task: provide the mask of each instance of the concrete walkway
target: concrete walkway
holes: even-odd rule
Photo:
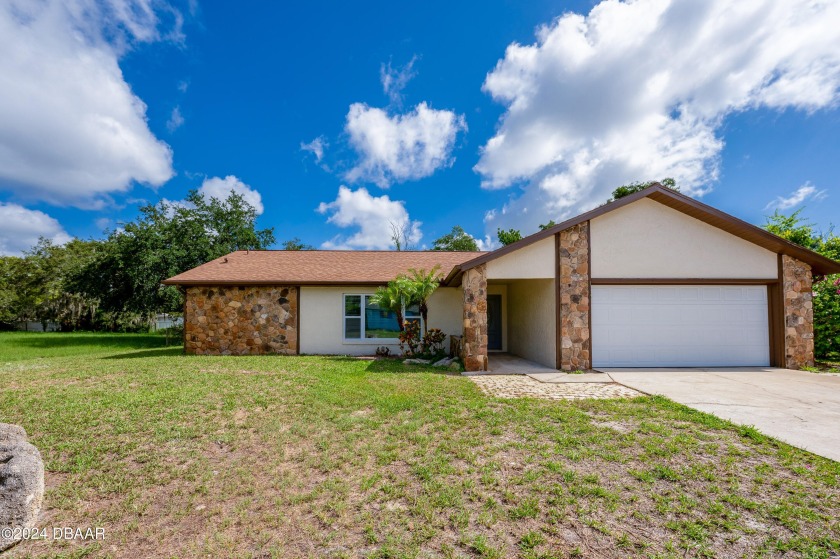
[[[763,433],[793,445],[840,462],[840,377],[785,369],[757,368],[669,369],[636,369],[598,368],[619,383],[648,394],[660,394],[685,405],[743,425],[753,425]]]
[[[476,374],[509,375],[526,375],[537,381],[545,383],[612,383],[612,379],[606,374],[595,372],[580,374],[571,374],[560,371],[554,368],[545,366],[508,353],[490,353],[488,361],[488,371]]]
[[[487,373],[501,375],[522,375],[532,373],[539,373],[556,372],[556,370],[529,360],[508,353],[492,352],[488,356],[488,369]]]

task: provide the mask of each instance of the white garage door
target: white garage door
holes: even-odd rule
[[[660,367],[769,366],[769,336],[766,286],[703,286],[592,286],[592,329],[593,367]]]

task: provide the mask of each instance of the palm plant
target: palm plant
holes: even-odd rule
[[[409,270],[409,275],[405,277],[411,286],[410,290],[412,296],[410,300],[411,304],[418,304],[420,313],[424,324],[424,335],[428,333],[428,299],[440,285],[440,267],[436,265],[428,273],[423,269],[417,270],[413,268]]]
[[[404,331],[403,305],[412,299],[413,294],[411,284],[404,278],[399,277],[389,282],[387,286],[378,288],[374,294],[370,297],[370,301],[375,304],[382,310],[390,311],[396,314],[398,326],[400,331]]]

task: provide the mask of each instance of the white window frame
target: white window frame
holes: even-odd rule
[[[369,338],[365,337],[366,327],[365,321],[366,297],[371,297],[374,293],[344,293],[342,297],[342,307],[341,314],[343,343],[348,344],[389,345],[399,345],[399,338]],[[350,316],[346,315],[346,297],[360,297],[360,316]],[[347,318],[360,319],[360,338],[348,338],[346,334]],[[406,305],[403,303],[403,315],[404,321],[410,320],[419,320],[422,333],[424,324],[419,311],[409,317],[406,313]]]

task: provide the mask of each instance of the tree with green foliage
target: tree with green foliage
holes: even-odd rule
[[[814,334],[815,356],[819,359],[840,359],[840,275],[826,277],[814,276],[813,296]],[[787,240],[819,253],[829,258],[840,261],[840,238],[831,231],[827,233],[819,233],[815,231],[814,226],[801,218],[801,208],[790,215],[782,214],[777,211],[766,219],[765,229]]]
[[[613,190],[611,198],[608,201],[608,203],[643,190],[652,186],[657,183],[678,192],[680,190],[673,178],[666,178],[659,181],[635,182],[620,186]]]
[[[540,224],[539,227],[540,231],[545,230],[555,226],[556,224],[555,220],[551,220],[545,224]]]
[[[283,250],[290,251],[306,251],[317,250],[312,245],[306,244],[301,241],[297,236],[292,239],[288,240],[283,243]]]
[[[814,251],[819,252],[823,242],[823,236],[815,233],[812,225],[804,220],[801,216],[802,208],[789,215],[785,215],[776,210],[772,216],[768,216],[764,228],[768,231],[776,235],[789,241]]]
[[[191,191],[183,203],[160,202],[143,206],[137,219],[124,225],[123,229],[112,232],[107,239],[98,246],[92,261],[74,276],[72,283],[76,291],[99,299],[102,310],[112,314],[112,328],[116,328],[119,318],[126,313],[135,313],[148,320],[157,312],[178,312],[183,302],[182,294],[175,286],[162,286],[161,282],[165,279],[236,250],[263,250],[275,242],[272,228],[257,230],[256,225],[256,210],[237,193],[231,193],[225,201],[212,197],[209,201],[196,191]]]
[[[497,236],[500,243],[504,246],[511,244],[522,239],[522,235],[520,231],[515,229],[502,230],[500,227],[497,231]]]
[[[424,334],[428,333],[428,300],[440,285],[441,277],[440,270],[440,266],[436,265],[428,272],[422,270],[410,269],[408,274],[404,278],[408,285],[409,297],[407,304],[417,304],[424,324]]]
[[[87,241],[74,239],[62,246],[42,237],[36,245],[19,257],[3,257],[0,266],[0,321],[8,327],[23,321],[39,321],[45,330],[50,322],[57,323],[62,330],[74,330],[89,326],[97,307],[97,299],[69,288],[68,281],[78,270],[91,261],[97,241]]]
[[[460,226],[455,225],[449,233],[442,236],[434,241],[431,251],[478,251],[479,249],[476,240],[470,235]]]
[[[42,237],[34,247],[25,253],[24,260],[27,271],[27,279],[22,287],[28,294],[28,304],[32,306],[37,319],[45,329],[48,322],[57,322],[62,330],[74,330],[89,324],[98,306],[97,298],[71,288],[69,282],[79,271],[92,262],[100,241],[74,239],[63,245],[58,245]]]
[[[371,296],[370,301],[375,304],[381,309],[395,313],[400,331],[404,332],[406,328],[403,311],[405,307],[417,304],[424,324],[424,333],[428,331],[428,300],[440,285],[441,276],[440,271],[440,266],[435,266],[429,271],[422,269],[410,269],[407,273],[398,275],[395,279],[390,281],[387,286],[378,288],[375,293]]]
[[[12,328],[14,324],[22,320],[23,311],[20,301],[20,285],[21,269],[23,265],[23,259],[18,257],[10,256],[0,256],[0,326],[5,329]]]

